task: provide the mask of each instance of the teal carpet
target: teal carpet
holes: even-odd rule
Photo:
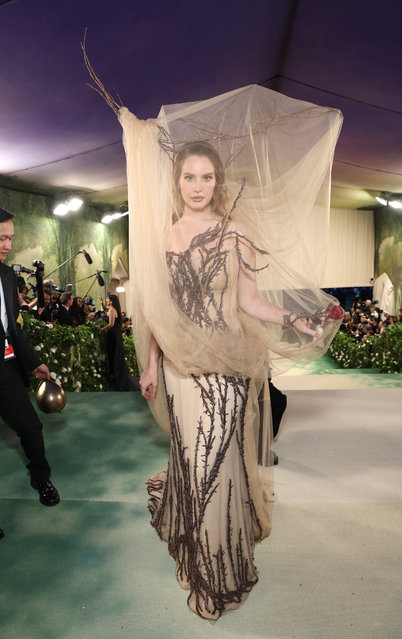
[[[324,538],[315,539],[312,526],[307,541],[299,538],[301,529],[310,530],[310,523],[349,519],[357,508],[344,509],[345,496],[320,504],[293,505],[286,496],[294,481],[300,488],[310,475],[321,482],[326,466],[314,474],[308,469],[316,463],[314,456],[300,468],[289,463],[293,453],[292,441],[285,426],[276,446],[280,459],[278,478],[279,497],[277,501],[273,535],[256,549],[256,560],[261,572],[261,579],[244,606],[213,624],[200,619],[188,610],[186,604],[187,593],[179,588],[174,577],[174,563],[150,526],[144,481],[154,473],[167,467],[169,438],[155,423],[145,402],[138,393],[104,393],[69,393],[66,407],[61,414],[40,415],[44,424],[46,451],[53,470],[52,479],[62,495],[60,505],[48,509],[39,503],[37,494],[30,486],[18,440],[4,424],[0,421],[0,526],[6,530],[6,537],[0,541],[0,639],[7,639],[199,639],[219,639],[271,637],[277,639],[372,639],[399,638],[393,600],[386,592],[391,579],[381,568],[380,593],[372,569],[373,581],[368,584],[370,601],[381,606],[381,634],[371,633],[372,619],[356,620],[362,609],[348,606],[350,594],[347,582],[340,586],[345,570],[340,559],[335,560]],[[333,395],[310,391],[308,406],[315,406],[314,415],[334,415],[335,427],[327,433],[329,438],[335,435],[339,419],[334,412],[342,412],[342,395],[337,394],[332,407],[327,406]],[[309,436],[312,415],[305,415],[307,425],[303,431],[302,415],[297,404],[299,395],[290,393],[289,422],[299,421],[300,432]],[[323,588],[316,563],[309,555],[310,546],[323,557],[331,555],[333,579],[327,583],[328,569],[322,568]],[[366,398],[376,407],[383,392],[395,403],[398,390],[370,391]],[[392,525],[378,537],[386,554],[396,538]],[[361,545],[348,560],[348,568],[353,569],[357,582],[352,589],[361,587],[359,568],[354,567]],[[386,504],[380,508],[381,522],[385,522],[384,513],[396,522],[396,511]],[[331,608],[325,616],[316,605],[325,596],[322,604]],[[395,565],[382,559],[381,566],[394,570]],[[375,529],[373,510],[369,509],[371,519],[367,525]],[[301,585],[311,580],[311,595]],[[394,413],[388,413],[387,424],[395,423]],[[327,445],[322,449],[332,454],[333,446]],[[363,495],[364,509],[371,499]],[[321,396],[326,398],[321,408],[318,401]],[[391,485],[397,485],[397,480],[390,478]],[[354,632],[361,622],[361,633]],[[362,561],[372,560],[364,554]],[[353,435],[353,422],[348,427]]]
[[[333,359],[326,354],[322,357],[304,366],[298,365],[293,368],[282,375],[274,378],[274,382],[277,387],[284,392],[291,390],[295,390],[354,389],[365,389],[363,388],[379,389],[402,388],[402,374],[381,374],[378,370],[373,368],[365,369],[340,369]]]
[[[387,388],[394,383],[395,386],[401,385],[402,375],[401,373],[391,374],[381,374],[378,369],[374,368],[346,369],[340,368],[336,362],[327,354],[320,358],[306,365],[295,365],[294,370],[299,372],[299,374],[312,375],[326,375],[330,374],[335,375],[347,375],[352,376],[357,374],[366,375],[372,375],[383,379]]]
[[[0,422],[0,463],[2,479],[0,493],[0,523],[7,535],[0,543],[1,568],[0,577],[0,639],[54,639],[120,636],[118,620],[124,618],[127,629],[133,623],[137,628],[138,618],[148,612],[136,609],[142,603],[141,591],[150,592],[146,579],[155,577],[147,568],[150,560],[162,547],[149,525],[144,482],[152,472],[165,468],[168,452],[168,437],[155,425],[144,400],[136,393],[69,393],[66,407],[61,414],[40,415],[44,424],[47,455],[53,469],[52,478],[61,495],[61,505],[48,509],[39,503],[37,493],[31,489],[17,439],[4,424]],[[171,567],[168,558],[164,556],[168,572]]]

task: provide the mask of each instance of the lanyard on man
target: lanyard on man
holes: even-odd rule
[[[8,360],[14,358],[15,354],[12,346],[9,341],[8,322],[3,286],[2,281],[0,276],[0,319],[3,329],[5,337],[4,348],[4,360]]]

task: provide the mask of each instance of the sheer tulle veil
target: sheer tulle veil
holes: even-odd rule
[[[150,330],[154,334],[163,351],[181,373],[221,372],[250,377],[263,382],[268,374],[277,375],[299,362],[306,362],[323,355],[340,325],[338,320],[325,321],[330,309],[339,302],[321,291],[319,286],[328,240],[330,179],[333,156],[342,121],[340,111],[295,100],[253,84],[201,102],[163,106],[157,119],[140,121],[124,107],[119,109],[118,116],[124,132],[123,138],[127,161],[130,219],[130,279],[133,285],[132,308],[136,349],[140,367],[146,366]],[[225,337],[197,327],[177,309],[170,295],[166,257],[174,207],[172,200],[172,168],[175,155],[184,143],[205,140],[216,148],[225,167],[226,182],[229,192],[229,207],[238,199],[230,217],[239,224],[260,251],[256,251],[258,287],[261,295],[282,308],[313,318],[319,328],[320,337],[314,339],[291,330],[284,331],[281,326],[265,324],[242,313],[243,337],[225,342]],[[162,406],[154,406],[161,425],[168,429]],[[312,228],[319,241],[311,245]]]
[[[325,353],[339,327],[342,314],[337,300],[321,291],[319,285],[325,262],[328,241],[330,186],[333,157],[342,122],[340,111],[292,99],[257,85],[248,86],[199,102],[162,106],[158,118],[142,121],[113,99],[96,76],[87,58],[84,43],[83,48],[87,67],[101,94],[116,113],[123,129],[123,141],[126,154],[130,224],[129,236],[131,301],[135,345],[140,371],[147,365],[151,331],[161,348],[164,358],[173,364],[178,376],[222,374],[250,380],[250,392],[245,415],[244,454],[251,496],[261,525],[261,540],[270,533],[272,493],[270,475],[270,413],[267,377],[278,375],[298,363],[307,363]],[[235,331],[221,331],[199,326],[180,310],[173,297],[167,262],[172,225],[177,217],[173,195],[172,174],[175,156],[185,143],[205,141],[215,148],[223,162],[229,198],[227,215],[222,218],[222,234],[229,219],[253,248],[258,289],[261,296],[283,309],[309,319],[319,333],[319,338],[297,332],[290,323],[288,327],[261,322],[239,310],[239,328]],[[159,392],[150,406],[159,424],[169,432],[169,420],[161,366]],[[265,405],[262,418],[258,409]]]

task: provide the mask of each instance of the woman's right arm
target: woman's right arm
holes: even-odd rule
[[[155,399],[158,387],[158,364],[161,353],[161,350],[153,334],[151,332],[148,365],[144,370],[140,378],[140,386],[142,395],[147,400],[151,398]]]

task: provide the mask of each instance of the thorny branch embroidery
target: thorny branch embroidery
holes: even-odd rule
[[[227,263],[229,250],[223,248],[226,242],[232,240],[240,264],[247,270],[255,272],[265,269],[268,265],[258,268],[254,268],[246,262],[242,254],[242,245],[247,245],[255,252],[261,255],[269,255],[266,251],[257,247],[253,242],[235,230],[224,231],[222,224],[218,223],[215,227],[209,229],[193,238],[188,249],[179,253],[172,251],[166,252],[167,263],[171,278],[170,288],[171,294],[176,304],[184,314],[201,327],[212,328],[221,330],[227,328],[223,313],[223,303],[229,280]],[[218,290],[213,289],[217,277],[223,278]]]
[[[196,605],[202,614],[203,602],[212,602],[215,611],[223,611],[229,602],[239,602],[243,593],[249,591],[258,579],[247,542],[251,531],[233,525],[233,518],[236,510],[233,484],[241,479],[221,472],[230,447],[236,448],[245,477],[246,500],[244,506],[253,531],[260,531],[261,527],[253,507],[244,460],[244,419],[249,389],[249,380],[223,375],[210,374],[192,377],[201,400],[202,413],[198,420],[194,458],[189,460],[187,447],[183,444],[182,430],[175,412],[174,396],[168,394],[168,408],[171,424],[172,450],[161,507],[158,508],[156,500],[152,500],[153,525],[162,538],[163,513],[168,507],[169,533],[168,544],[170,553],[177,561],[177,571],[181,578],[188,581],[196,597]],[[208,530],[206,522],[208,510],[214,503],[214,498],[219,499],[226,494],[226,512],[223,518],[226,522],[218,533]],[[150,493],[161,487],[159,482],[149,482]]]

